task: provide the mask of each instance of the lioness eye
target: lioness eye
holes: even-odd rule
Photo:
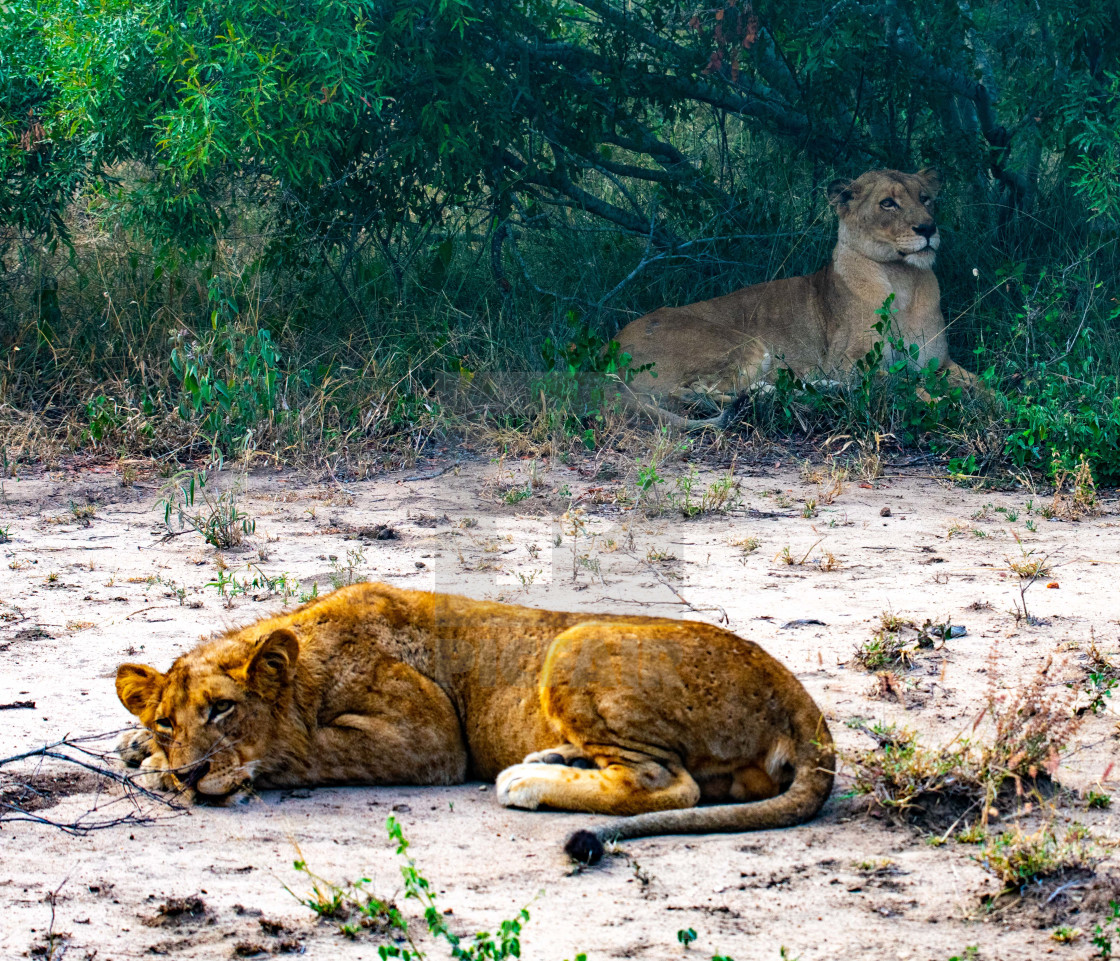
[[[886,198],[881,202],[880,206],[884,209],[890,209],[894,208],[898,206],[894,200],[890,198]]]
[[[157,719],[155,723],[156,727],[162,730],[168,731],[172,730],[173,726],[171,719],[166,717]]]
[[[929,204],[932,199],[928,196],[924,194],[920,196],[920,201],[924,204]]]
[[[208,719],[208,722],[213,722],[229,712],[235,706],[233,701],[222,699],[214,702],[211,706]]]

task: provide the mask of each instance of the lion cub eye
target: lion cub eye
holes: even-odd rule
[[[880,204],[881,208],[886,209],[890,209],[897,208],[898,204],[891,198],[887,198],[882,200]]]
[[[222,699],[216,701],[211,705],[208,718],[208,723],[212,723],[218,720],[230,712],[235,707],[235,702],[231,700]]]
[[[165,718],[160,718],[155,721],[155,726],[162,731],[170,732],[173,728],[173,723],[171,719],[164,717]]]

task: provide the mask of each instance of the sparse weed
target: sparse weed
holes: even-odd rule
[[[1099,961],[1111,961],[1114,957],[1114,938],[1120,941],[1120,901],[1110,901],[1109,908],[1109,914],[1104,921],[1095,925],[1092,941],[1097,950],[1094,957]]]
[[[240,493],[240,481],[215,494],[208,485],[210,479],[205,472],[186,471],[176,474],[164,488],[156,507],[163,510],[169,537],[193,531],[202,536],[206,543],[221,550],[230,549],[240,546],[244,539],[255,531],[255,522],[237,506]],[[200,494],[203,504],[201,508],[195,506]],[[175,518],[177,529],[171,521]]]
[[[285,573],[270,576],[254,563],[246,565],[245,573],[240,576],[223,566],[218,568],[216,578],[204,586],[216,588],[218,595],[226,599],[227,608],[231,607],[235,597],[263,591],[267,596],[277,595],[281,596],[285,605],[295,596],[300,586],[298,580]],[[309,596],[317,596],[317,585],[315,585],[314,593]]]
[[[691,468],[688,473],[679,475],[675,482],[675,489],[666,496],[670,506],[677,510],[686,518],[690,518],[713,513],[725,513],[736,508],[741,501],[741,486],[734,478],[731,471],[711,484],[702,493],[697,490],[699,475],[695,468]]]
[[[912,661],[914,651],[909,642],[903,640],[899,633],[882,630],[873,633],[871,638],[859,645],[856,650],[856,659],[866,670],[877,671],[885,668],[898,666],[909,667]]]
[[[408,922],[392,901],[382,900],[369,890],[370,878],[340,884],[326,880],[310,870],[302,856],[294,862],[294,868],[309,879],[312,889],[302,897],[285,885],[285,890],[320,919],[338,922],[340,933],[353,940],[366,931],[392,936],[392,943],[378,945],[379,959],[397,958],[407,961],[424,961],[428,956],[417,944],[409,932]],[[409,845],[398,822],[391,816],[387,820],[388,837],[397,844],[397,854],[402,858],[401,872],[404,882],[405,898],[418,901],[422,907],[427,928],[433,938],[446,944],[451,956],[462,961],[507,961],[521,956],[520,933],[530,916],[527,908],[522,908],[514,918],[500,922],[496,933],[480,932],[467,939],[453,933],[436,901],[434,885],[422,874],[408,853]],[[576,961],[587,961],[583,954],[576,956]]]
[[[305,875],[311,883],[311,890],[301,897],[285,885],[285,889],[301,904],[308,908],[321,920],[339,921],[339,932],[353,939],[364,929],[385,933],[407,929],[406,923],[393,903],[381,900],[369,890],[370,879],[365,878],[339,884],[327,880],[314,873],[301,857],[292,863],[295,870]]]
[[[938,644],[958,635],[957,630],[949,623],[935,623],[928,618],[920,627],[916,622],[901,617],[889,611],[883,611],[880,616],[880,625],[870,638],[856,648],[856,659],[866,670],[879,671],[890,668],[911,666],[918,651],[924,649],[932,649]]]
[[[1050,936],[1052,940],[1062,944],[1072,944],[1080,937],[1082,933],[1080,929],[1075,928],[1068,926],[1059,926],[1052,931]]]
[[[821,555],[810,558],[814,550],[820,543],[819,538],[800,556],[793,553],[789,545],[784,546],[774,557],[774,562],[785,566],[813,566],[825,572],[832,572],[840,570],[844,563],[830,551],[826,551]]]
[[[330,579],[332,586],[336,590],[345,586],[350,586],[365,579],[357,573],[366,560],[362,547],[347,550],[346,559],[344,563],[335,558],[331,560],[331,571]]]
[[[1120,666],[1115,663],[1113,657],[1101,650],[1096,640],[1095,633],[1091,627],[1091,639],[1088,654],[1089,663],[1085,671],[1085,686],[1088,699],[1087,709],[1096,714],[1105,709],[1107,700],[1111,699],[1114,690],[1120,687]]]
[[[531,497],[533,493],[532,484],[527,482],[524,486],[508,488],[502,495],[503,502],[510,505],[516,504]]]
[[[1098,859],[1086,830],[1075,825],[1059,837],[1052,824],[1046,824],[1033,833],[1027,833],[1019,826],[988,839],[973,857],[1008,888],[1022,893],[1030,886],[1044,879],[1063,875],[1074,870],[1090,870]]]
[[[943,746],[926,746],[914,731],[889,725],[855,725],[878,744],[869,751],[840,752],[854,770],[855,794],[868,796],[871,803],[904,816],[922,814],[943,802],[980,812],[979,826],[985,829],[997,799],[1008,785],[1013,785],[1016,795],[1055,774],[1064,748],[1071,742],[1083,719],[1071,710],[1075,693],[1064,687],[1049,688],[1050,659],[1026,683],[1008,692],[997,689],[998,651],[994,646],[989,661],[989,682],[984,710],[971,729],[975,733],[985,716],[987,740],[971,740],[961,734]]]
[[[1064,466],[1059,454],[1055,450],[1051,473],[1053,477],[1055,489],[1054,497],[1049,509],[1049,516],[1074,521],[1080,520],[1082,516],[1092,516],[1100,513],[1100,508],[1096,485],[1090,465],[1084,454],[1081,455],[1076,467],[1070,469]]]
[[[740,550],[741,554],[745,557],[757,551],[761,543],[760,539],[756,537],[747,537],[731,542],[732,546],[736,547]]]
[[[1017,560],[1007,558],[1009,570],[1018,576],[1018,582],[1020,597],[1018,602],[1014,602],[1014,606],[1011,612],[1017,623],[1021,620],[1032,626],[1041,625],[1043,621],[1029,613],[1026,602],[1026,594],[1029,589],[1040,577],[1047,576],[1050,572],[1047,556],[1037,558],[1033,549],[1028,551],[1022,543],[1018,534],[1013,534],[1016,542],[1020,548],[1021,558]]]
[[[404,882],[406,899],[417,900],[423,908],[429,933],[435,938],[446,942],[453,957],[467,961],[482,961],[486,959],[497,961],[521,957],[520,935],[523,925],[531,918],[528,909],[523,907],[514,918],[502,921],[493,935],[488,932],[476,933],[469,943],[451,931],[444,915],[438,908],[433,885],[418,869],[414,860],[408,853],[409,845],[398,821],[390,815],[387,825],[390,838],[397,842],[397,853],[402,859],[401,872]],[[396,926],[409,943],[409,949],[395,945],[381,946],[378,951],[381,958],[400,958],[404,961],[422,961],[426,957],[407,933],[407,926],[398,913]]]
[[[980,844],[987,838],[988,832],[980,822],[976,821],[958,832],[955,837],[958,842],[968,844]]]

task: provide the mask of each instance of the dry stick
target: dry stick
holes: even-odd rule
[[[164,609],[176,609],[170,605],[155,605],[140,609],[126,616],[124,619],[127,620],[134,616],[151,610]]]
[[[0,767],[33,758],[58,760],[90,771],[102,778],[121,784],[126,790],[126,797],[110,799],[110,805],[125,800],[131,801],[134,809],[123,816],[94,821],[83,822],[83,818],[98,810],[97,804],[71,822],[58,822],[25,810],[16,804],[0,801],[0,808],[6,809],[16,816],[0,816],[0,821],[29,821],[55,827],[72,834],[82,834],[123,824],[145,824],[153,822],[157,818],[139,810],[136,802],[139,795],[178,813],[183,810],[170,799],[150,791],[135,780],[136,776],[102,764],[95,764],[59,750],[65,747],[102,762],[107,755],[84,746],[86,742],[101,740],[129,729],[121,729],[101,734],[67,737],[35,749],[0,759]]]
[[[453,469],[459,466],[459,462],[457,461],[428,474],[410,476],[403,479],[404,483],[409,483],[433,479],[439,477]]]
[[[718,610],[720,623],[729,625],[730,621],[726,611],[722,606],[716,605],[708,607],[697,607],[689,601],[670,583],[666,580],[652,563],[647,558],[639,558],[630,552],[622,552],[627,556],[646,565],[655,578],[678,598],[679,602],[693,612],[700,613]]]
[[[52,961],[55,957],[55,942],[65,942],[67,935],[55,935],[54,930],[56,918],[56,906],[58,895],[69,879],[67,875],[54,890],[48,894],[46,899],[50,906],[50,921],[46,938],[46,944],[49,952],[48,961]],[[60,960],[65,952],[64,943],[58,956]]]

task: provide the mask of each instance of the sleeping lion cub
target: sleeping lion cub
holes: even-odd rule
[[[940,187],[936,171],[924,170],[912,175],[893,170],[874,170],[852,181],[833,181],[827,192],[838,219],[838,239],[829,264],[814,274],[757,284],[721,297],[680,307],[663,307],[630,323],[615,338],[637,366],[653,363],[656,376],[640,373],[631,386],[633,400],[662,420],[682,427],[726,426],[735,400],[746,391],[771,383],[778,369],[786,368],[800,380],[846,381],[856,361],[863,359],[879,336],[873,329],[877,311],[892,293],[895,329],[905,343],[919,345],[918,364],[923,367],[933,358],[957,383],[972,384],[976,378],[950,359],[933,266],[941,238],[931,209]],[[725,409],[720,417],[693,420],[668,412],[658,405],[667,400],[689,404],[701,402]],[[889,346],[882,357],[885,364],[894,359]]]
[[[470,779],[497,780],[497,798],[505,806],[532,809],[540,807],[622,816],[594,830],[574,833],[565,848],[575,858],[594,863],[607,839],[674,833],[745,831],[795,825],[814,817],[831,792],[834,769],[833,743],[821,712],[792,673],[751,642],[709,624],[647,617],[560,613],[372,584],[357,584],[288,612],[205,642],[178,658],[166,674],[137,664],[120,665],[115,686],[122,702],[144,725],[121,741],[124,762],[142,768],[151,787],[190,792],[199,800],[226,798],[249,786],[284,787],[332,784],[455,784]]]

